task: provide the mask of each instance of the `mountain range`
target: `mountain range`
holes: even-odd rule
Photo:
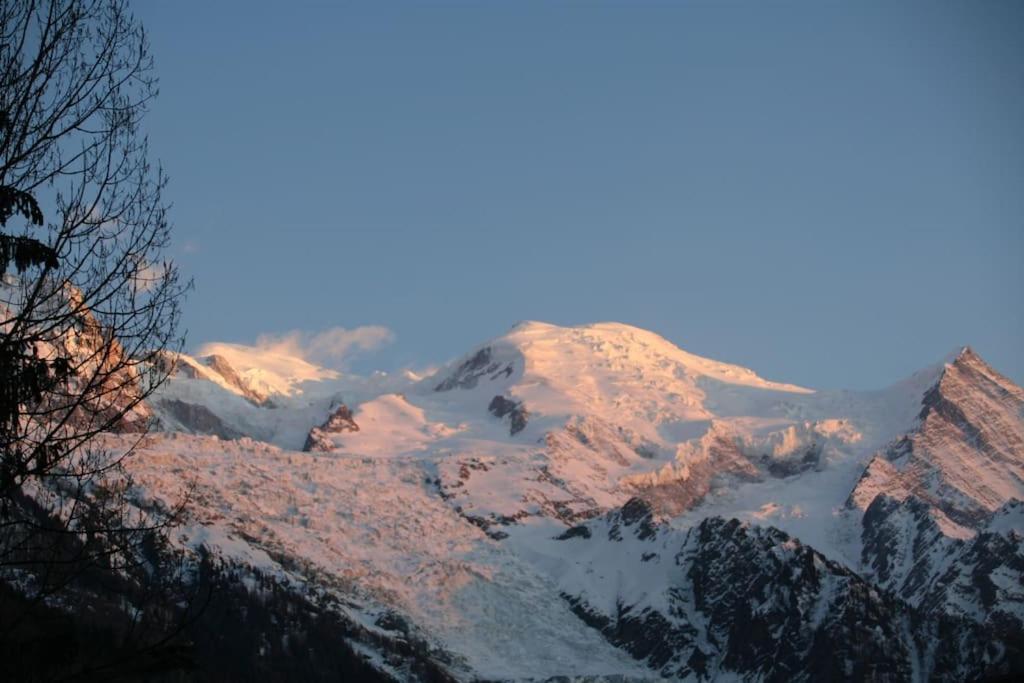
[[[154,428],[130,465],[141,500],[172,505],[186,481],[194,487],[176,542],[184,556],[210,558],[229,570],[242,597],[276,590],[331,625],[326,638],[380,680],[975,680],[1024,674],[1024,392],[967,347],[877,392],[821,391],[764,379],[750,370],[690,354],[651,332],[612,322],[568,328],[526,321],[430,374],[351,376],[287,356],[229,344],[207,345],[201,354],[165,356],[175,373],[149,402]],[[299,627],[283,616],[260,627],[260,642],[285,642]]]

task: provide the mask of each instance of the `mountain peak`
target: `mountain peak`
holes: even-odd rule
[[[243,386],[249,391],[265,399],[274,395],[289,396],[301,392],[301,385],[306,382],[318,382],[338,378],[339,374],[335,371],[314,365],[304,359],[278,349],[221,342],[206,343],[196,351],[196,356],[205,359],[205,364],[223,374],[223,370],[230,369],[229,384]]]
[[[944,357],[944,363],[949,364],[955,362],[963,357],[966,358],[977,355],[969,345],[964,345],[960,346],[957,346]]]
[[[939,390],[955,391],[954,384],[969,383],[994,395],[1012,397],[1018,401],[1024,401],[1024,391],[1011,380],[997,371],[969,346],[963,346],[947,358],[935,387]]]
[[[971,346],[967,345],[957,347],[945,356],[942,363],[944,367],[958,364],[962,365],[969,364],[980,364],[988,367],[987,363],[980,356]]]
[[[564,327],[542,322],[527,321],[516,324],[507,334],[492,341],[489,346],[508,346],[519,352],[533,371],[551,377],[586,366],[592,369],[601,368],[617,374],[670,374],[678,377],[703,378],[729,384],[796,393],[814,393],[810,389],[763,379],[748,368],[703,357],[686,351],[654,332],[624,323],[602,322]]]
[[[962,527],[977,529],[984,519],[1008,499],[1024,497],[1024,390],[993,369],[969,347],[964,347],[943,365],[937,379],[923,394],[917,427],[890,444],[884,452],[873,459],[852,498],[868,503],[880,490],[901,501],[912,495],[922,500]]]
[[[422,382],[420,392],[464,395],[466,401],[485,407],[499,397],[502,403],[515,404],[531,416],[531,423],[540,431],[563,424],[570,416],[589,415],[626,429],[649,433],[648,439],[658,440],[656,424],[710,420],[720,414],[742,414],[751,401],[774,402],[795,395],[814,394],[811,389],[765,380],[747,368],[693,355],[653,332],[622,323],[605,322],[567,327],[526,320],[515,325],[509,332],[479,346]]]

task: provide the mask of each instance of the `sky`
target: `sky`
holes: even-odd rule
[[[967,343],[1016,382],[1024,382],[1024,45],[1024,2],[896,2],[892,3],[381,3],[137,2],[135,11],[149,31],[161,92],[145,123],[153,154],[167,169],[176,239],[171,256],[195,283],[183,316],[192,349],[210,341],[287,343],[321,350],[321,361],[351,369],[421,367],[446,362],[527,318],[565,325],[614,320],[653,330],[692,353],[746,366],[769,378],[820,388],[883,387]]]

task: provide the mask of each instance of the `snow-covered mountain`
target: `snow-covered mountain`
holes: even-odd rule
[[[337,639],[383,674],[401,680],[443,675],[457,680],[545,678],[570,675],[632,679],[816,680],[820,679],[955,680],[1024,672],[1024,392],[966,348],[886,389],[872,392],[823,392],[763,379],[750,370],[692,355],[647,330],[611,323],[565,328],[530,321],[473,350],[431,375],[351,377],[287,357],[266,358],[244,347],[217,345],[177,359],[177,372],[150,404],[158,427],[147,450],[131,460],[143,496],[172,502],[184,479],[195,477],[192,520],[179,539],[186,551],[212,554],[241,571],[256,572],[342,617],[349,626]]]

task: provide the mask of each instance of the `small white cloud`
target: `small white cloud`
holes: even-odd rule
[[[331,367],[340,366],[349,357],[355,353],[374,350],[393,341],[395,337],[394,333],[386,327],[373,325],[348,329],[341,327],[335,327],[315,333],[305,331],[295,330],[281,334],[263,334],[258,337],[255,345],[258,349],[284,355],[301,358],[312,364]]]
[[[188,254],[192,254],[200,252],[200,245],[197,241],[193,240],[186,240],[183,244],[181,248],[183,253]]]

